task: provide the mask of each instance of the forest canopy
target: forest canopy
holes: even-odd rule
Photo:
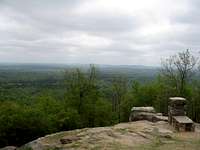
[[[199,67],[198,58],[191,54],[189,50],[186,50],[168,58],[162,61],[161,68],[157,68],[153,75],[151,70],[146,69],[149,74],[145,77],[145,71],[138,75],[139,71],[135,67],[136,72],[127,74],[123,72],[120,68],[111,70],[105,69],[102,71],[98,66],[92,65],[85,69],[72,67],[68,68],[63,72],[58,75],[49,71],[29,71],[8,70],[2,69],[0,72],[0,147],[8,145],[20,145],[42,136],[55,132],[80,128],[90,127],[107,126],[122,122],[127,122],[130,114],[131,107],[136,106],[154,106],[157,111],[167,115],[167,107],[169,97],[176,96],[180,96],[185,97],[188,101],[187,114],[196,122],[200,122],[200,83],[198,65]]]

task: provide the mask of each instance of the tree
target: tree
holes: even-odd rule
[[[77,68],[78,69],[75,69],[67,70],[65,74],[66,89],[67,93],[66,92],[67,99],[67,103],[71,103],[69,105],[76,108],[77,109],[79,114],[81,114],[83,102],[83,99],[87,91],[86,92],[87,87],[85,75]]]
[[[97,73],[96,69],[92,64],[87,72],[84,72],[79,69],[72,70],[68,71],[66,71],[66,77],[65,75],[66,80],[66,84],[67,94],[66,93],[67,99],[67,104],[77,110],[79,115],[81,115],[81,116],[83,123],[84,126],[88,126],[93,127],[95,124],[95,115],[96,103],[99,98],[100,98],[97,83]]]
[[[112,83],[112,107],[113,111],[117,113],[118,118],[118,122],[122,121],[121,120],[121,107],[122,101],[124,101],[126,95],[128,90],[127,81],[125,78],[121,77],[118,77],[114,79]]]
[[[161,74],[168,83],[174,87],[176,91],[178,96],[184,96],[185,89],[186,85],[191,77],[193,74],[194,76],[194,70],[197,63],[197,58],[190,53],[188,49],[187,50],[179,53],[175,55],[170,57],[164,61],[162,61],[162,65]]]

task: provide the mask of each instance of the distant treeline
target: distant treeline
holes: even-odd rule
[[[136,106],[154,106],[157,111],[167,115],[168,98],[174,96],[181,96],[187,98],[188,102],[187,113],[195,122],[200,122],[200,83],[198,77],[194,77],[198,64],[197,60],[188,50],[171,57],[164,61],[160,69],[155,68],[151,69],[145,68],[131,68],[134,70],[125,69],[127,72],[124,71],[124,66],[117,71],[117,67],[113,69],[108,68],[103,70],[97,66],[92,65],[84,69],[74,67],[68,68],[64,71],[21,71],[13,69],[8,70],[0,69],[0,147],[8,145],[21,145],[44,135],[65,130],[70,130],[80,128],[89,127],[106,126],[115,124],[121,122],[127,122],[130,114],[131,107]]]

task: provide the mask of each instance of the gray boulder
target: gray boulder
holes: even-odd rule
[[[142,112],[155,113],[156,112],[154,108],[155,107],[132,107],[131,112]]]
[[[162,121],[168,121],[168,117],[161,116],[163,115],[160,113],[157,114],[154,108],[152,107],[133,107],[131,110],[131,115],[130,113],[129,121],[134,121],[145,120],[153,122]]]

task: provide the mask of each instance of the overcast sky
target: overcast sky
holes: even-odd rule
[[[92,63],[99,64],[109,64],[148,65],[159,65],[161,59],[178,52],[189,48],[195,55],[200,49],[200,0],[0,0],[0,62],[56,63],[81,63],[88,64]]]

